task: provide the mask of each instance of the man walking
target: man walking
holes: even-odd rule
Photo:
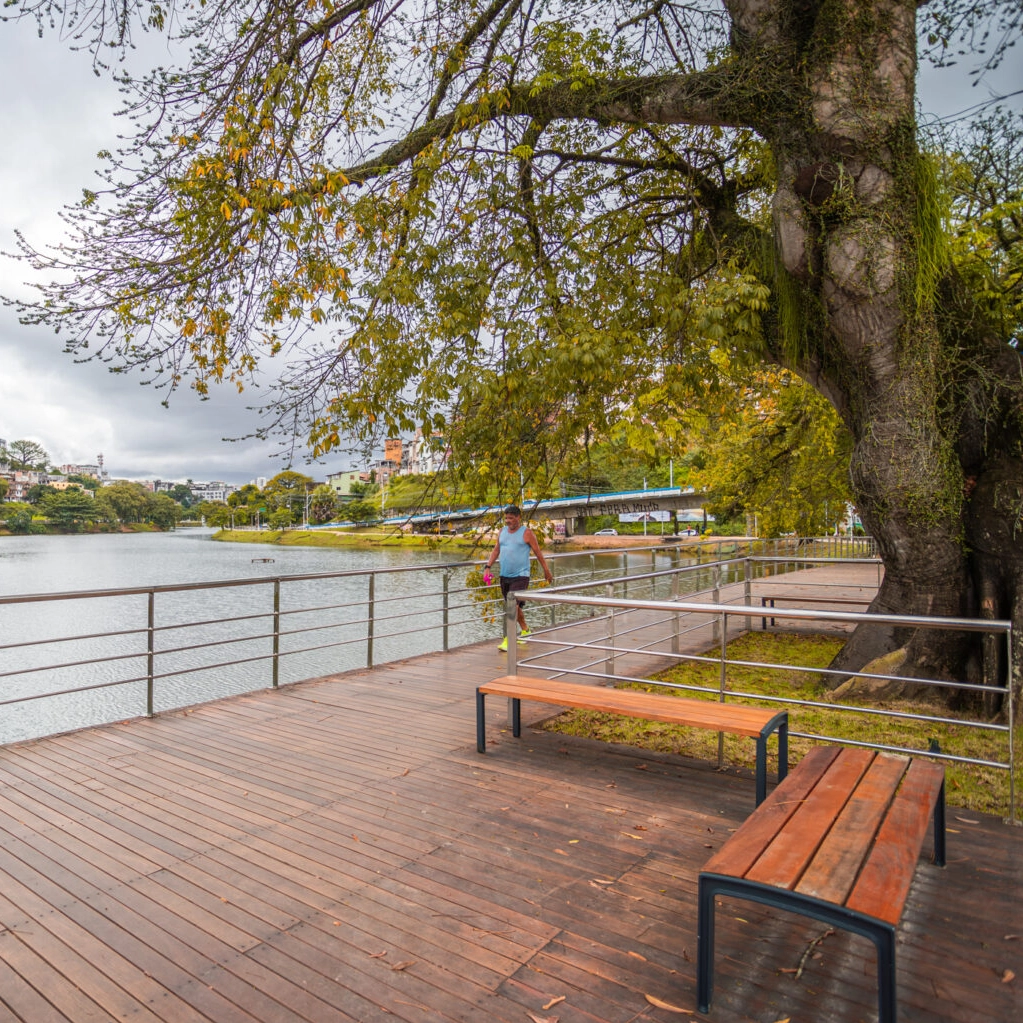
[[[532,530],[522,525],[520,508],[513,504],[505,508],[505,525],[500,532],[497,542],[486,564],[487,569],[491,568],[496,560],[500,560],[500,582],[502,598],[506,598],[508,593],[527,589],[530,577],[530,551],[534,554],[542,567],[547,583],[553,582],[552,573],[538,545],[535,535]],[[524,615],[522,602],[516,601],[520,641],[530,635]],[[507,652],[508,640],[506,635],[499,648]]]

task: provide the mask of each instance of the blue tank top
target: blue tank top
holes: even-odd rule
[[[521,525],[514,533],[510,532],[506,526],[502,528],[499,537],[499,548],[500,576],[508,578],[530,576],[530,548],[524,537],[526,530],[525,525]]]

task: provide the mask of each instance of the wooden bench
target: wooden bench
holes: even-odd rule
[[[767,792],[767,739],[776,730],[778,735],[778,780],[785,779],[787,771],[788,736],[788,712],[784,711],[621,689],[513,675],[499,678],[477,688],[477,751],[485,754],[485,695],[503,696],[512,699],[513,736],[521,735],[521,700],[610,713],[720,732],[725,732],[753,737],[756,741],[756,801],[758,805],[765,799]]]
[[[944,767],[931,762],[878,753],[860,748],[815,747],[703,867],[698,880],[698,1005],[701,1012],[709,1011],[713,988],[714,918],[716,897],[727,896],[742,898],[802,914],[871,939],[876,946],[879,995],[879,1023],[896,1023],[895,936],[932,813],[934,820],[934,854],[937,865],[945,864]]]

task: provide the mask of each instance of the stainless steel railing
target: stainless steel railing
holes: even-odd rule
[[[188,705],[236,693],[375,664],[413,654],[445,650],[498,634],[501,609],[487,621],[479,587],[468,585],[466,575],[481,562],[468,560],[433,565],[256,577],[207,582],[0,596],[0,742],[7,742]],[[564,584],[624,577],[668,557],[681,564],[696,550],[679,554],[669,545],[652,545],[593,554],[549,553]]]
[[[658,682],[666,687],[712,696],[722,702],[735,699],[902,721],[914,721],[957,726],[967,731],[986,732],[1004,740],[1005,758],[975,757],[926,747],[920,749],[790,729],[790,737],[863,746],[905,755],[926,755],[942,761],[1008,772],[1009,822],[1018,824],[1015,786],[1017,767],[1013,700],[1009,688],[994,691],[992,686],[955,679],[914,677],[858,671],[856,678],[989,697],[995,694],[1004,698],[1004,723],[984,717],[954,716],[940,713],[795,698],[780,692],[767,695],[730,688],[729,669],[739,667],[839,675],[847,679],[850,673],[782,664],[734,659],[727,655],[730,621],[732,638],[751,629],[753,620],[765,612],[753,606],[751,579],[744,579],[742,588],[729,599],[712,601],[635,599],[606,594],[588,596],[579,592],[585,585],[557,591],[526,591],[509,598],[506,608],[506,634],[515,635],[515,598],[530,606],[569,605],[602,617],[606,624],[603,635],[581,635],[579,622],[531,635],[522,649],[509,642],[507,671],[512,675],[522,667],[535,668],[554,678],[568,674],[596,678],[603,684],[650,682],[649,674],[635,675],[617,671],[618,662],[630,658],[648,662],[654,654],[661,668],[686,662],[718,665],[718,687]],[[858,611],[773,606],[766,614],[788,625],[798,624],[818,629],[853,627],[861,623],[886,624],[901,628],[983,633],[1003,642],[1007,680],[1015,678],[1012,656],[1012,624],[1006,620],[868,614]],[[680,621],[690,621],[689,632],[700,633],[703,639],[687,652],[679,649]],[[742,559],[745,571],[754,578],[757,563],[765,567],[776,559]]]

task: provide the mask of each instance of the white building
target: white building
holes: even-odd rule
[[[207,483],[194,483],[189,486],[194,499],[197,503],[205,501],[226,503],[228,497],[240,488],[222,481],[214,481]]]

